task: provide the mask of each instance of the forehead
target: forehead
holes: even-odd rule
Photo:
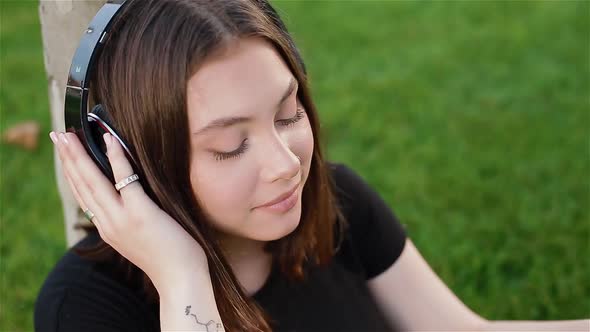
[[[190,79],[187,84],[187,103],[190,126],[191,130],[197,129],[218,118],[230,116],[250,116],[255,117],[259,114],[270,110],[277,102],[288,85],[293,75],[283,60],[270,43],[260,38],[238,39],[222,54],[206,61]]]

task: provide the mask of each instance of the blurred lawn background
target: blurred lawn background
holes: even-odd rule
[[[319,108],[329,160],[342,161],[360,173],[384,198],[407,228],[409,235],[435,271],[470,308],[489,319],[556,320],[590,318],[590,143],[589,81],[590,1],[440,1],[436,2],[350,1],[274,1],[291,31],[305,59],[315,100]],[[66,250],[62,208],[56,185],[53,162],[53,147],[47,135],[51,128],[37,1],[0,1],[0,132],[21,121],[36,120],[42,124],[40,148],[34,152],[1,144],[0,267],[1,276],[0,331],[31,331],[35,297],[47,273]]]

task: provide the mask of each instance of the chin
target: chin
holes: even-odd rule
[[[298,205],[293,208],[293,211],[282,216],[271,218],[265,221],[263,226],[259,229],[255,230],[251,237],[253,239],[264,242],[277,240],[291,234],[299,225],[301,217],[301,209],[298,202]]]

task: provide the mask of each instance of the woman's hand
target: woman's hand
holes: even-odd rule
[[[145,272],[152,281],[155,287],[168,287],[173,283],[187,278],[183,271],[208,268],[205,254],[201,247],[178,223],[156,205],[146,194],[138,181],[130,183],[118,192],[114,186],[91,159],[75,134],[50,132],[50,137],[57,147],[63,168],[64,174],[77,201],[84,212],[88,209],[96,215],[92,220],[102,239],[122,255]],[[119,142],[109,134],[105,134],[104,139],[107,146],[107,154],[117,182],[134,173]]]

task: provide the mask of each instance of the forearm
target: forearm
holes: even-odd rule
[[[224,331],[223,324],[216,303],[209,273],[207,269],[194,269],[185,275],[191,275],[190,282],[177,282],[163,283],[156,286],[160,296],[160,322],[162,331]]]
[[[548,321],[487,321],[485,322],[481,331],[586,331],[584,332],[590,331],[590,320],[586,319],[581,320],[570,320]]]

